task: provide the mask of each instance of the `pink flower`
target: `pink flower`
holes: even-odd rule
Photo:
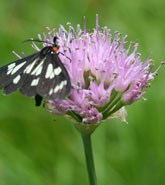
[[[150,59],[148,59],[144,62],[141,61],[141,55],[137,53],[138,45],[137,43],[133,44],[129,44],[128,49],[125,45],[127,36],[122,37],[120,33],[116,32],[113,37],[110,30],[106,27],[99,29],[98,16],[96,18],[96,27],[93,32],[87,32],[86,25],[85,22],[83,31],[78,24],[76,30],[69,24],[67,31],[63,26],[60,26],[58,32],[50,31],[49,29],[49,37],[44,39],[51,41],[53,40],[52,32],[58,37],[60,47],[59,51],[65,55],[58,54],[61,60],[69,73],[73,88],[69,96],[63,100],[52,101],[48,100],[46,103],[50,112],[54,114],[66,114],[76,119],[77,121],[87,123],[99,123],[103,120],[109,117],[114,117],[114,113],[120,117],[127,114],[120,110],[124,105],[131,104],[143,97],[145,93],[144,89],[149,86],[149,81],[153,79],[155,74],[151,72],[153,65]],[[118,113],[122,112],[122,115],[116,114],[118,110]],[[69,62],[68,58],[72,59]],[[125,115],[123,119],[125,121]]]

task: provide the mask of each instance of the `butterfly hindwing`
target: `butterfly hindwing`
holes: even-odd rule
[[[60,59],[56,53],[50,53],[52,54],[48,55],[45,61],[45,63],[43,67],[43,70],[40,77],[39,83],[37,87],[37,93],[43,97],[47,97],[51,99],[62,99],[69,94],[71,87],[70,77],[69,76],[67,71],[63,65]]]

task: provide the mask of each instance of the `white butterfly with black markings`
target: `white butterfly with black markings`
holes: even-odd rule
[[[43,98],[55,100],[59,99],[63,99],[70,93],[71,89],[71,83],[69,75],[66,69],[62,63],[58,55],[58,51],[59,47],[56,43],[58,38],[54,36],[54,44],[45,47],[38,52],[26,57],[13,62],[4,66],[0,68],[0,89],[3,89],[4,94],[8,95],[18,90],[24,95],[30,97],[35,96],[36,106],[40,106]],[[44,42],[43,40],[38,42]]]

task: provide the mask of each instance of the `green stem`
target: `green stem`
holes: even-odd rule
[[[85,155],[87,168],[88,172],[89,179],[90,185],[97,185],[96,175],[95,170],[93,156],[92,146],[91,139],[91,134],[89,133],[85,133],[83,132],[81,133],[83,142]]]

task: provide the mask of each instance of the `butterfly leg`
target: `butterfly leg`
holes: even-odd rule
[[[36,106],[40,106],[43,98],[39,95],[37,94],[35,97],[35,104]]]
[[[61,54],[62,55],[66,57],[68,60],[69,58],[70,63],[71,61],[72,60],[63,53],[62,52],[58,52],[57,55]]]

